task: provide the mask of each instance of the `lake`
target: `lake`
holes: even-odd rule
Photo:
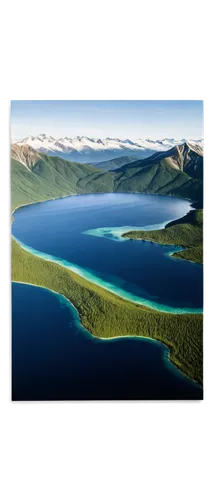
[[[115,292],[128,299],[165,311],[175,312],[180,309],[187,312],[193,310],[201,312],[203,301],[203,266],[186,261],[173,258],[168,255],[175,247],[163,246],[148,242],[128,240],[120,237],[120,233],[132,227],[162,227],[166,221],[174,220],[186,214],[191,208],[190,202],[170,197],[134,194],[100,194],[76,196],[22,207],[15,212],[12,230],[14,236],[23,244],[30,247],[37,254],[46,254],[64,264],[73,264],[73,268],[88,279]],[[119,236],[115,235],[115,229],[119,232]]]
[[[165,222],[182,217],[192,208],[189,201],[170,197],[134,194],[98,194],[76,196],[20,207],[14,214],[12,233],[25,247],[30,247],[33,253],[50,257],[66,265],[71,265],[82,275],[98,284],[134,301],[146,304],[161,310],[197,312],[203,307],[203,266],[169,257],[175,247],[166,247],[148,242],[132,241],[121,238],[123,231],[133,227],[150,228],[164,227]],[[94,339],[81,325],[76,310],[62,297],[42,288],[14,283],[12,307],[13,321],[13,400],[132,399],[201,399],[202,389],[178,371],[168,360],[168,349],[156,341],[132,338],[105,340]]]

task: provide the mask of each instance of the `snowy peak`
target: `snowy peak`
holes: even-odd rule
[[[192,152],[200,156],[204,156],[204,152],[202,147],[197,144],[193,144],[195,143],[185,141],[184,143],[179,145],[180,146],[175,146],[175,149],[179,154],[188,155]]]
[[[153,140],[148,138],[144,139],[141,138],[134,140],[128,138],[124,139],[107,137],[108,138],[92,138],[85,136],[77,136],[73,138],[63,137],[57,139],[51,136],[42,133],[36,136],[29,135],[17,144],[21,145],[26,144],[35,150],[41,152],[51,155],[57,155],[75,161],[85,162],[94,161],[104,161],[116,157],[133,154],[139,157],[147,157],[156,152],[163,152],[186,142],[185,139],[179,140],[172,138],[165,138],[161,140]],[[189,141],[189,144],[193,147],[202,147],[202,141],[199,140],[195,141]]]

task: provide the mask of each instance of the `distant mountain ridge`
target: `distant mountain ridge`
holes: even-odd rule
[[[155,151],[166,151],[177,145],[187,142],[185,139],[180,140],[165,138],[161,140],[141,139],[140,138],[136,140],[113,138],[108,137],[104,139],[98,138],[91,138],[84,136],[79,136],[72,138],[66,137],[57,139],[51,136],[44,134],[40,134],[36,136],[31,135],[16,143],[19,145],[27,144],[37,151],[54,156],[58,156],[73,161],[77,161],[81,163],[97,162],[101,162],[112,159],[117,157],[134,155],[140,158],[145,158],[152,155]],[[195,140],[190,142],[194,145],[203,145],[203,141],[199,140]]]
[[[90,165],[65,160],[59,157],[52,157],[36,151],[26,144],[14,144],[11,149],[11,166],[12,204],[13,208],[19,205],[74,194],[114,192],[130,192],[173,195],[190,199],[202,205],[203,193],[203,156],[199,146],[185,143],[179,146],[174,146],[170,151],[155,153],[149,158],[125,164],[115,170],[106,171]]]
[[[137,156],[121,156],[123,157],[118,157],[108,160],[101,162],[92,162],[91,165],[106,171],[113,170],[115,170],[125,165],[129,164],[138,160]]]

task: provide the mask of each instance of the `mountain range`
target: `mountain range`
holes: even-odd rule
[[[19,205],[74,194],[109,192],[131,192],[173,195],[191,199],[202,205],[203,191],[203,151],[199,144],[187,143],[180,145],[176,145],[169,150],[157,152],[145,159],[139,159],[125,163],[123,156],[118,168],[109,170],[110,164],[109,159],[106,170],[104,163],[100,169],[99,164],[95,166],[76,162],[72,162],[56,156],[50,156],[37,151],[25,143],[13,144],[11,151],[11,169],[12,209]],[[113,159],[114,167],[117,160]]]
[[[101,162],[123,156],[135,156],[138,158],[145,158],[150,156],[155,152],[163,152],[168,150],[175,146],[185,143],[185,139],[180,140],[165,138],[161,140],[141,139],[140,138],[136,140],[113,138],[108,137],[104,139],[98,138],[91,138],[84,136],[78,136],[74,138],[70,138],[66,137],[57,139],[51,136],[44,134],[40,134],[36,136],[30,135],[17,143],[19,145],[26,145],[31,146],[34,150],[53,156],[59,156],[62,158],[83,163]],[[194,140],[188,142],[194,145],[202,146],[203,142],[200,140]]]
[[[178,196],[191,199],[202,203],[203,191],[203,157],[202,150],[195,146],[185,143],[180,146],[174,146],[170,151],[157,153],[146,159],[138,160],[115,170],[106,172],[95,172],[86,177],[78,180],[78,189],[84,192],[141,192],[155,194],[164,194]]]

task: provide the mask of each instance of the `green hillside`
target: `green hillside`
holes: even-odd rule
[[[201,179],[192,177],[185,173],[185,169],[198,175],[196,166],[203,166],[203,157],[193,151],[186,145],[180,146],[166,152],[157,153],[146,159],[132,162],[114,170],[105,172],[93,166],[68,161],[58,157],[51,157],[44,154],[38,153],[28,146],[13,145],[11,162],[12,208],[22,204],[75,194],[111,192],[133,192],[166,195],[170,195],[187,198],[198,202],[202,207],[203,189],[203,183]],[[124,161],[124,158],[115,160]]]
[[[126,192],[155,194],[176,196],[189,199],[197,203],[202,208],[204,201],[204,157],[191,149],[187,143],[167,151],[156,153],[148,158],[135,161],[114,170],[105,173],[103,172],[78,180],[78,189],[91,193],[112,192]]]
[[[100,162],[92,162],[91,165],[101,169],[102,170],[107,171],[111,170],[115,170],[123,166],[133,162],[137,160],[137,157],[135,156],[120,156],[122,157],[117,157],[112,159]]]
[[[189,197],[191,197],[193,186],[197,181],[194,181],[186,174],[167,165],[162,163],[149,166],[140,165],[139,167],[125,168],[123,172],[118,172],[115,181],[115,185],[116,191],[134,191],[159,194],[169,194],[180,195],[180,193],[185,187],[186,183],[189,183],[188,191]]]
[[[199,210],[190,212],[184,217],[167,225],[165,229],[152,231],[131,231],[123,234],[124,237],[132,239],[139,239],[153,242],[165,245],[172,245],[184,247],[186,249],[173,254],[174,257],[193,261],[199,263],[203,263],[203,211]]]
[[[157,152],[148,158],[144,160],[144,166],[147,166],[155,164],[160,164],[174,168],[179,170],[183,172],[196,179],[203,179],[203,149],[199,146],[194,146],[188,143],[185,143],[179,146],[176,146],[169,150],[164,152]]]
[[[199,155],[195,154],[195,156],[194,161],[192,161],[188,158],[186,158],[186,162],[185,164],[184,171],[190,176],[194,178],[201,179],[203,179],[203,157]]]
[[[91,174],[98,171],[96,168],[86,165],[67,161],[57,157],[49,157],[43,154],[39,154],[34,160],[35,161],[34,165],[29,166],[26,158],[26,165],[14,158],[11,159],[11,193],[12,211],[19,205],[39,201],[65,196],[78,193],[77,184],[78,180]]]
[[[170,195],[187,198],[197,201],[202,205],[203,191],[203,185],[202,180],[191,177],[179,168],[184,166],[184,161],[181,166],[181,159],[177,154],[177,148],[175,154],[174,149],[170,151],[172,156],[169,156],[170,152],[164,153],[158,153],[149,158],[144,160],[140,160],[124,166],[114,171],[94,173],[86,178],[80,179],[77,184],[79,190],[83,192],[142,192],[151,194]],[[192,163],[192,169],[195,162],[195,157]],[[195,152],[196,158],[198,155]]]

